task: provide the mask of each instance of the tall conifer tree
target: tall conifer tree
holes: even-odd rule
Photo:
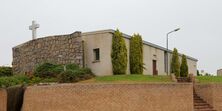
[[[131,37],[130,42],[130,56],[129,54],[130,58],[130,70],[131,74],[143,74],[143,44],[141,35],[137,34],[135,34]]]
[[[175,47],[172,54],[171,67],[171,73],[173,73],[177,76],[175,77],[180,77],[180,68],[179,57],[178,52],[176,48]]]
[[[183,77],[187,77],[188,75],[188,70],[187,59],[185,55],[182,55],[182,57],[180,69],[180,76]]]
[[[117,29],[114,33],[112,40],[112,49],[111,54],[112,64],[113,70],[113,74],[117,75],[122,74],[126,74],[127,64],[127,50],[126,46],[125,41],[121,32]]]

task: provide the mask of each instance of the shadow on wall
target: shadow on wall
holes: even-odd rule
[[[10,87],[6,89],[7,91],[7,111],[21,111],[22,106],[23,102],[23,99],[25,88],[24,86],[13,86],[15,87]]]

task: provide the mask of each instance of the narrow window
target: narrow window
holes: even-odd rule
[[[95,48],[97,49],[93,49],[94,55],[94,59],[95,61],[99,61],[100,59],[100,52],[99,48]]]

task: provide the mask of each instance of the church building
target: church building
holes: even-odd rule
[[[95,75],[99,76],[112,75],[111,49],[112,47],[112,38],[115,30],[110,29],[108,30],[104,30],[89,32],[82,33],[77,31],[71,34],[63,35],[50,36],[41,38],[34,39],[20,45],[13,47],[13,62],[12,64],[14,73],[32,73],[37,65],[47,62],[61,64],[76,63],[82,67],[86,67],[90,68]],[[143,70],[144,75],[167,75],[167,52],[168,54],[168,71],[170,71],[170,65],[171,61],[172,51],[160,46],[151,43],[143,40],[143,53],[144,61],[143,59],[145,69]],[[187,56],[187,61],[190,74],[196,75],[197,69],[197,62],[198,60],[192,57]],[[127,49],[128,63],[127,70],[127,74],[130,74],[129,63],[129,46],[131,36],[123,33],[123,34]],[[181,54],[179,54],[181,60]]]

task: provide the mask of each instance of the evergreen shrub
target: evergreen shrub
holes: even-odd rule
[[[117,29],[113,35],[112,42],[112,47],[111,56],[112,62],[113,74],[115,75],[126,74],[127,64],[128,59],[127,58],[127,50],[126,46],[125,41],[121,32]]]

